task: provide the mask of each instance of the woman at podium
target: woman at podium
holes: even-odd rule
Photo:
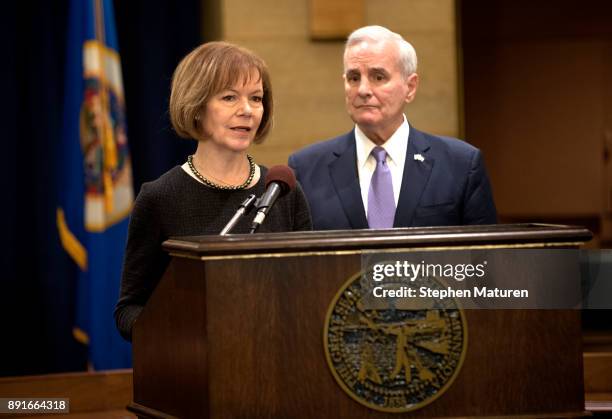
[[[170,237],[219,234],[236,211],[251,195],[262,196],[266,190],[265,180],[269,169],[256,163],[247,152],[253,143],[262,143],[272,126],[273,100],[268,68],[262,59],[247,49],[224,42],[211,42],[200,46],[186,56],[178,65],[173,76],[169,108],[172,125],[179,136],[197,141],[197,149],[183,165],[175,167],[153,182],[143,184],[132,211],[122,275],[120,296],[115,308],[115,320],[122,336],[130,341],[132,327],[169,263],[170,258],[162,249],[162,242]],[[300,186],[297,186],[276,200],[258,231],[275,232],[308,230],[312,228],[307,202]],[[254,211],[249,216],[240,218],[231,233],[247,233],[251,230]]]

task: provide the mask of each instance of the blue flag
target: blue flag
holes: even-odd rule
[[[113,9],[111,0],[71,0],[70,9],[67,48],[63,130],[60,144],[61,158],[60,194],[56,217],[61,244],[78,267],[77,314],[73,334],[77,340],[89,346],[90,364],[96,369],[126,368],[131,366],[131,346],[122,340],[116,329],[113,317],[113,309],[118,296],[122,262],[127,234],[128,217],[133,201],[131,163],[128,149],[122,76]]]

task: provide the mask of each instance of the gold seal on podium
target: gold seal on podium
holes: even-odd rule
[[[406,412],[420,409],[440,397],[450,386],[460,371],[467,348],[467,329],[464,312],[453,298],[423,300],[409,297],[395,298],[372,298],[372,282],[368,280],[367,272],[360,272],[342,286],[331,303],[327,313],[324,331],[324,344],[326,357],[333,376],[343,390],[356,401],[372,409],[388,412]],[[442,280],[428,278],[429,288],[443,288]],[[416,288],[415,283],[407,286]]]

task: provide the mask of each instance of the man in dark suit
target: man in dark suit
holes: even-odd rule
[[[379,26],[369,26],[357,30],[349,36],[344,53],[344,77],[346,108],[356,126],[350,133],[307,147],[290,156],[289,164],[295,171],[309,201],[314,230],[379,228],[476,224],[496,224],[496,212],[489,181],[480,151],[476,148],[458,139],[435,136],[419,131],[410,125],[403,113],[404,105],[413,101],[418,85],[416,54],[413,47],[399,35]]]

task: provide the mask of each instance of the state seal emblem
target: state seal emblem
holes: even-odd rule
[[[416,307],[403,299],[391,299],[373,304],[369,298],[372,292],[366,271],[358,274],[350,279],[342,286],[329,306],[324,329],[324,345],[327,361],[335,380],[348,395],[358,402],[372,409],[388,412],[407,412],[422,408],[442,395],[452,384],[459,372],[467,350],[467,330],[464,312],[453,299],[431,301],[425,309],[422,300]],[[442,289],[443,284],[435,278],[428,278],[430,286],[433,282]]]

